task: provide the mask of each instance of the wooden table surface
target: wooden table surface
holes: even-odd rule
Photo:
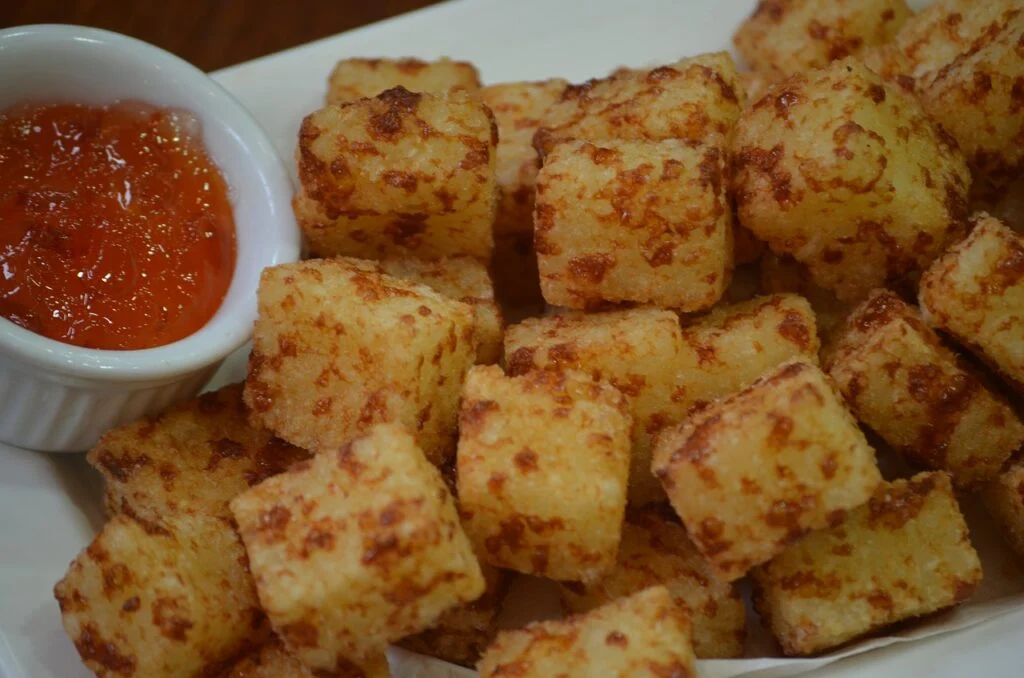
[[[217,69],[433,4],[438,0],[97,0],[0,0],[0,28],[36,23],[71,23],[99,27],[134,36],[162,47],[190,61],[204,70]]]

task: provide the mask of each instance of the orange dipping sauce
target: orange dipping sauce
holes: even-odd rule
[[[0,315],[36,333],[68,344],[97,349],[144,349],[172,343],[197,331],[216,313],[228,289],[235,268],[235,229],[226,181],[205,150],[195,120],[186,112],[159,109],[141,103],[121,103],[101,108],[78,105],[23,106],[0,114]]]

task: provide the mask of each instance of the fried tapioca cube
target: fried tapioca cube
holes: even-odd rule
[[[549,304],[574,308],[589,308],[604,302],[639,302],[691,312],[709,308],[720,299],[729,281],[733,260],[731,210],[727,196],[726,148],[722,139],[704,143],[671,139],[659,141],[570,141],[553,146],[537,179],[534,243],[538,258],[543,296]]]
[[[704,142],[715,135],[727,138],[742,109],[743,88],[732,57],[726,51],[699,55],[649,70],[619,69],[610,76],[567,87],[559,100],[546,113],[533,143],[545,155],[557,142],[573,139],[592,141],[681,139]]]
[[[399,422],[413,432],[432,460],[439,464],[454,451],[459,392],[465,372],[473,364],[477,351],[474,313],[470,306],[446,297],[428,287],[379,273],[377,263],[338,257],[330,260],[314,260],[268,268],[263,272],[258,293],[259,306],[244,395],[254,421],[292,443],[314,451],[336,447],[380,422]]]
[[[930,120],[913,96],[889,84],[856,60],[848,59],[785,81],[740,117],[733,141],[735,191],[739,221],[778,254],[789,255],[806,266],[815,283],[835,292],[841,300],[858,301],[874,288],[898,283],[922,270],[965,230],[970,173],[956,143]]]
[[[741,25],[733,37],[734,44],[748,66],[775,80],[784,78],[794,73],[824,67],[834,60],[857,55],[867,48],[889,42],[912,13],[904,0],[761,0],[753,12]]]
[[[228,502],[240,492],[310,456],[308,452],[293,446],[248,423],[248,412],[242,400],[242,384],[233,384],[168,409],[157,417],[136,422],[107,432],[86,458],[101,473],[105,482],[105,503],[109,515],[124,512],[157,521],[170,514],[191,513],[229,517]]]
[[[876,291],[850,315],[836,336],[825,367],[838,385],[854,414],[917,467],[948,470],[957,485],[966,486],[993,479],[1013,453],[1024,445],[1024,426],[1008,403],[960,365],[957,355],[941,344],[937,334],[922,321],[918,312],[889,291]]]
[[[920,305],[927,321],[946,331],[998,371],[1000,375],[1019,388],[1024,390],[1024,238],[987,214],[982,213],[972,218],[973,228],[967,238],[952,247],[932,265],[922,278],[920,288]]]
[[[814,314],[808,302],[798,295],[781,294],[755,298],[745,302],[717,307],[707,315],[682,329],[682,349],[677,366],[676,387],[672,395],[673,401],[687,412],[739,391],[779,365],[800,358],[816,364],[819,347]]]
[[[261,604],[289,652],[311,667],[335,671],[339,658],[363,658],[384,650],[388,643],[432,626],[444,611],[477,598],[484,592],[484,579],[458,519],[455,504],[438,471],[416,445],[414,439],[398,425],[384,423],[335,450],[329,450],[239,495],[230,503],[250,560]]]
[[[305,117],[300,128],[297,158],[301,190],[293,202],[297,219],[308,239],[312,253],[318,256],[346,255],[375,259],[390,255],[413,255],[424,259],[465,253],[485,261],[490,257],[493,242],[492,231],[498,194],[495,178],[497,130],[492,114],[478,98],[457,92],[446,95],[417,94],[400,87],[383,92],[375,98],[325,107]]]
[[[1022,559],[1024,559],[1024,463],[1019,462],[1012,465],[991,482],[983,486],[978,493],[988,512],[995,521],[1007,542]]]
[[[469,372],[463,389],[457,462],[459,506],[464,528],[480,557],[491,565],[558,580],[591,581],[614,565],[625,507],[630,457],[630,418],[625,398],[610,384],[594,381],[588,374],[537,370],[518,377],[506,377],[499,367],[476,367]]]
[[[734,584],[718,582],[710,567],[687,536],[685,528],[653,510],[631,512],[624,523],[621,543],[615,568],[594,583],[567,582],[561,585],[563,605],[572,613],[583,613],[652,586],[662,585],[666,587],[679,606],[689,610],[692,623],[694,652],[698,658],[722,658],[742,656],[745,636],[745,606]]]
[[[481,569],[486,582],[486,589],[483,595],[471,602],[445,612],[434,626],[418,634],[402,639],[399,644],[406,649],[449,662],[469,667],[474,666],[484,650],[493,640],[497,632],[497,618],[512,574],[481,562]]]
[[[944,68],[982,44],[1007,23],[1009,16],[1020,10],[1019,0],[986,0],[980,3],[973,0],[936,0],[906,21],[894,39],[894,45],[904,56],[909,64],[908,73],[915,81],[917,87],[926,88]]]
[[[924,615],[963,602],[974,592],[982,578],[981,564],[969,539],[968,530],[952,490],[951,480],[945,472],[931,472],[881,485],[866,505],[854,510],[840,525],[808,535],[752,574],[755,582],[754,603],[787,655],[805,655],[823,651],[903,619]]]
[[[244,649],[248,640],[266,630],[243,547],[228,519],[195,515],[169,517],[157,523],[122,514],[112,517],[88,547],[79,554],[55,589],[65,628],[86,666],[101,678],[147,675],[156,678],[188,678],[212,670]]]
[[[279,639],[274,638],[248,653],[236,662],[223,674],[218,678],[391,678],[385,654],[381,653],[370,658],[356,661],[348,661],[347,666],[342,662],[337,670],[328,672],[313,669],[305,665],[294,656],[288,653]]]
[[[1016,9],[1007,12],[982,35],[969,50],[941,69],[927,85],[918,90],[925,110],[957,140],[974,174],[976,189],[1004,186],[1024,175],[1024,46],[1024,5],[1017,3]]]
[[[765,563],[805,533],[836,523],[850,510],[865,502],[882,480],[872,450],[825,374],[808,362],[785,363],[744,390],[699,411],[677,427],[661,432],[655,449],[653,467],[692,539],[723,581],[734,581],[758,564]]]
[[[494,643],[488,648],[478,667],[481,678],[496,678],[513,675],[530,676],[598,676],[626,678],[656,678],[663,675],[689,678],[695,675],[694,656],[691,641],[691,623],[685,610],[676,604],[666,587],[656,586],[583,614],[556,621],[535,622],[519,630],[501,632]]]
[[[381,271],[391,276],[425,285],[446,296],[460,301],[470,306],[474,310],[476,334],[478,345],[477,362],[487,364],[496,362],[501,358],[503,338],[503,320],[501,310],[495,298],[495,290],[486,266],[470,256],[454,256],[429,261],[406,257],[381,260]]]
[[[666,426],[680,421],[685,413],[680,403],[674,402],[672,396],[676,386],[675,376],[682,345],[678,318],[673,312],[653,309],[634,309],[590,314],[576,314],[531,318],[508,328],[505,337],[505,355],[509,373],[517,376],[534,369],[557,370],[578,370],[609,382],[627,397],[633,421],[632,435],[632,459],[629,482],[629,502],[638,505],[664,500],[665,496],[660,484],[650,471],[651,448],[654,434]]]
[[[412,92],[442,94],[454,89],[476,92],[481,87],[478,71],[471,63],[442,58],[432,62],[413,58],[389,59],[381,58],[349,58],[338,61],[329,76],[326,97],[326,104],[348,103],[364,98],[378,96],[381,92],[401,86]]]

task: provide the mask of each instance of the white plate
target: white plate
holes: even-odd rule
[[[563,76],[576,81],[603,74],[617,66],[667,62],[685,55],[727,48],[733,29],[751,9],[753,0],[459,0],[222,71],[215,77],[253,111],[284,157],[292,157],[299,120],[321,103],[327,73],[337,59],[346,56],[451,56],[476,62],[486,82]],[[0,445],[0,674],[6,678],[88,678],[60,624],[59,611],[50,591],[69,563],[102,523],[98,479],[81,458],[35,454]],[[959,632],[872,652],[806,675],[842,677],[927,675],[931,678],[1017,675],[1024,662],[1024,643],[1020,643],[1024,610]],[[220,381],[241,378],[245,357],[237,354],[220,373]]]

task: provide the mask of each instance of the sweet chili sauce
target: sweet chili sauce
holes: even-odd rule
[[[97,349],[143,349],[171,343],[195,332],[215,314],[229,287],[235,264],[235,230],[226,181],[205,150],[194,120],[187,112],[159,109],[142,103],[120,103],[105,107],[74,105],[22,106],[0,114],[0,315],[36,333],[66,343]]]

